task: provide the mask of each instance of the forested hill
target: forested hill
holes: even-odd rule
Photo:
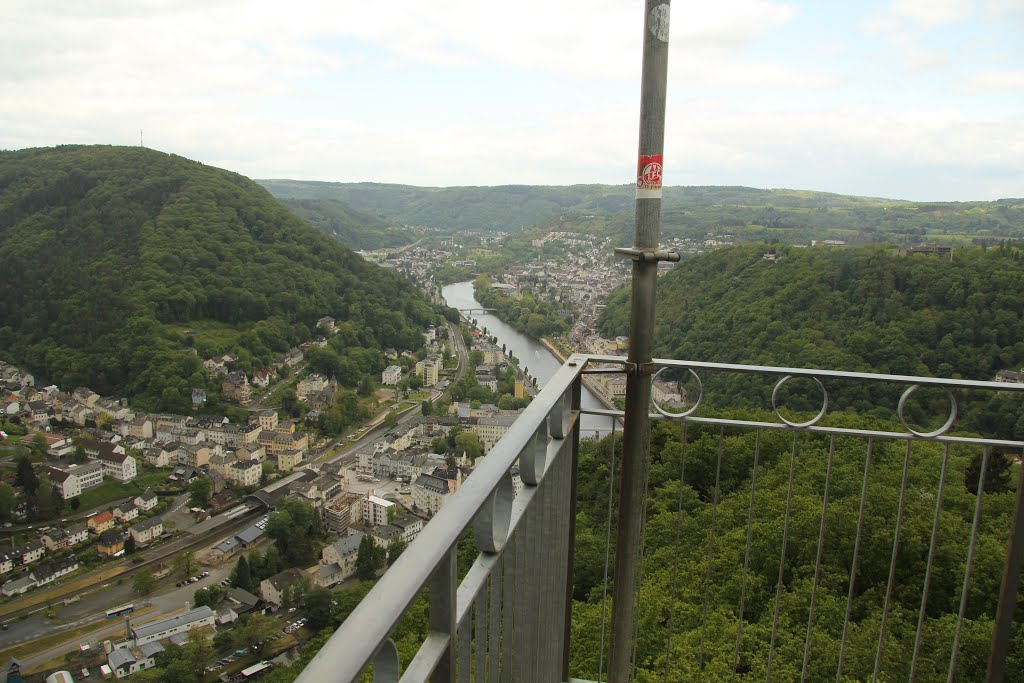
[[[742,241],[778,239],[790,243],[805,243],[811,239],[835,238],[860,243],[893,241],[913,245],[925,240],[968,242],[978,239],[1024,238],[1024,199],[966,202],[912,202],[799,190],[712,186],[666,186],[663,204],[663,237],[702,237],[711,232],[732,234]],[[342,183],[284,180],[260,180],[278,199],[342,201],[359,209],[399,223],[450,230],[497,230],[515,232],[538,225],[546,229],[609,234],[625,245],[632,237],[635,188],[629,185],[513,186],[479,187],[426,187],[372,183]]]
[[[999,369],[1018,369],[1024,366],[1024,251],[1012,244],[986,250],[974,247],[955,249],[952,259],[922,254],[900,257],[887,247],[837,248],[801,248],[760,244],[748,244],[714,251],[686,261],[658,281],[655,356],[685,359],[821,368],[991,380]],[[628,291],[622,288],[611,296],[598,325],[606,337],[628,333]],[[750,398],[738,384],[730,388],[734,399]],[[871,407],[852,399],[846,407]]]
[[[316,320],[326,314],[345,322],[341,332],[350,348],[418,347],[421,327],[436,320],[435,314],[407,282],[367,262],[291,214],[256,183],[240,175],[148,149],[101,146],[62,146],[0,153],[0,358],[20,364],[67,390],[83,384],[103,394],[120,393],[134,396],[142,409],[182,409],[189,403],[190,387],[202,382],[201,361],[208,354],[236,351],[243,369],[256,369],[292,345],[311,338]]]
[[[413,232],[407,228],[394,225],[378,217],[357,209],[344,202],[331,199],[293,199],[283,198],[279,201],[317,229],[333,237],[346,246],[353,249],[367,249],[371,250],[404,245],[414,241]]]

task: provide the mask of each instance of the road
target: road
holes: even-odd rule
[[[210,576],[194,584],[162,590],[141,599],[133,593],[130,581],[125,581],[108,589],[101,598],[97,595],[93,605],[87,605],[91,600],[84,600],[80,603],[89,610],[87,615],[59,627],[48,626],[47,630],[27,637],[14,635],[10,632],[0,632],[0,648],[63,630],[70,630],[89,623],[109,622],[109,626],[86,635],[72,638],[36,655],[26,658],[20,658],[26,670],[37,668],[54,658],[77,649],[81,643],[89,643],[95,647],[105,639],[118,640],[125,635],[124,618],[107,619],[104,614],[108,604],[120,605],[131,602],[138,609],[152,607],[131,622],[135,626],[162,618],[172,612],[179,612],[194,606],[194,595],[197,590],[213,585],[228,577],[233,566],[229,563],[210,571]],[[170,583],[175,577],[168,577],[165,581],[167,586],[174,586]]]
[[[120,579],[127,579],[130,575],[159,561],[169,563],[175,555],[187,550],[194,550],[211,544],[219,538],[224,538],[248,526],[262,513],[258,509],[232,520],[213,530],[200,534],[184,533],[174,540],[160,545],[145,553],[143,562],[137,565],[126,558],[113,563],[102,564],[96,571],[105,572],[112,568],[121,568]],[[19,607],[3,616],[3,621],[14,624],[11,620],[18,616],[31,613],[75,596],[82,596],[98,589],[103,590],[96,585],[107,580],[100,578],[82,587],[75,582],[89,577],[84,575],[72,579],[69,584],[76,583],[73,587],[59,590],[52,594],[44,593],[45,597],[39,597],[39,593],[27,593],[24,600],[18,601]],[[107,608],[118,604],[115,600],[107,599]]]

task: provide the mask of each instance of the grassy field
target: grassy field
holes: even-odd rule
[[[172,331],[184,336],[186,332],[192,331],[197,332],[194,336],[196,343],[227,350],[234,346],[239,336],[247,330],[243,327],[209,320],[200,320],[166,327]]]
[[[84,510],[103,505],[113,501],[140,494],[148,488],[157,486],[165,482],[169,471],[143,467],[135,479],[130,482],[122,482],[112,479],[108,479],[98,486],[86,490],[79,496],[80,504],[79,508]]]

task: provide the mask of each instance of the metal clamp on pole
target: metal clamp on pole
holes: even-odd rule
[[[624,371],[626,375],[643,376],[651,376],[655,371],[657,365],[653,362],[646,362],[640,363],[628,362],[624,364]]]
[[[616,256],[642,262],[658,262],[662,261],[671,262],[680,262],[680,255],[676,252],[656,250],[658,251],[643,250],[632,247],[621,247],[613,249]]]

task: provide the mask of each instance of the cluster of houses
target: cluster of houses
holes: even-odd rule
[[[150,543],[163,533],[163,525],[159,515],[140,520],[140,514],[150,511],[157,506],[157,496],[151,489],[131,500],[124,502],[113,510],[91,515],[85,522],[63,527],[45,527],[40,530],[40,537],[22,546],[0,552],[0,575],[25,567],[26,571],[0,585],[0,593],[9,597],[49,583],[80,568],[75,553],[65,554],[65,551],[76,549],[92,540],[99,554],[109,556],[123,555],[125,541],[129,536],[140,547]],[[47,553],[59,553],[57,558],[29,567],[44,558]]]

